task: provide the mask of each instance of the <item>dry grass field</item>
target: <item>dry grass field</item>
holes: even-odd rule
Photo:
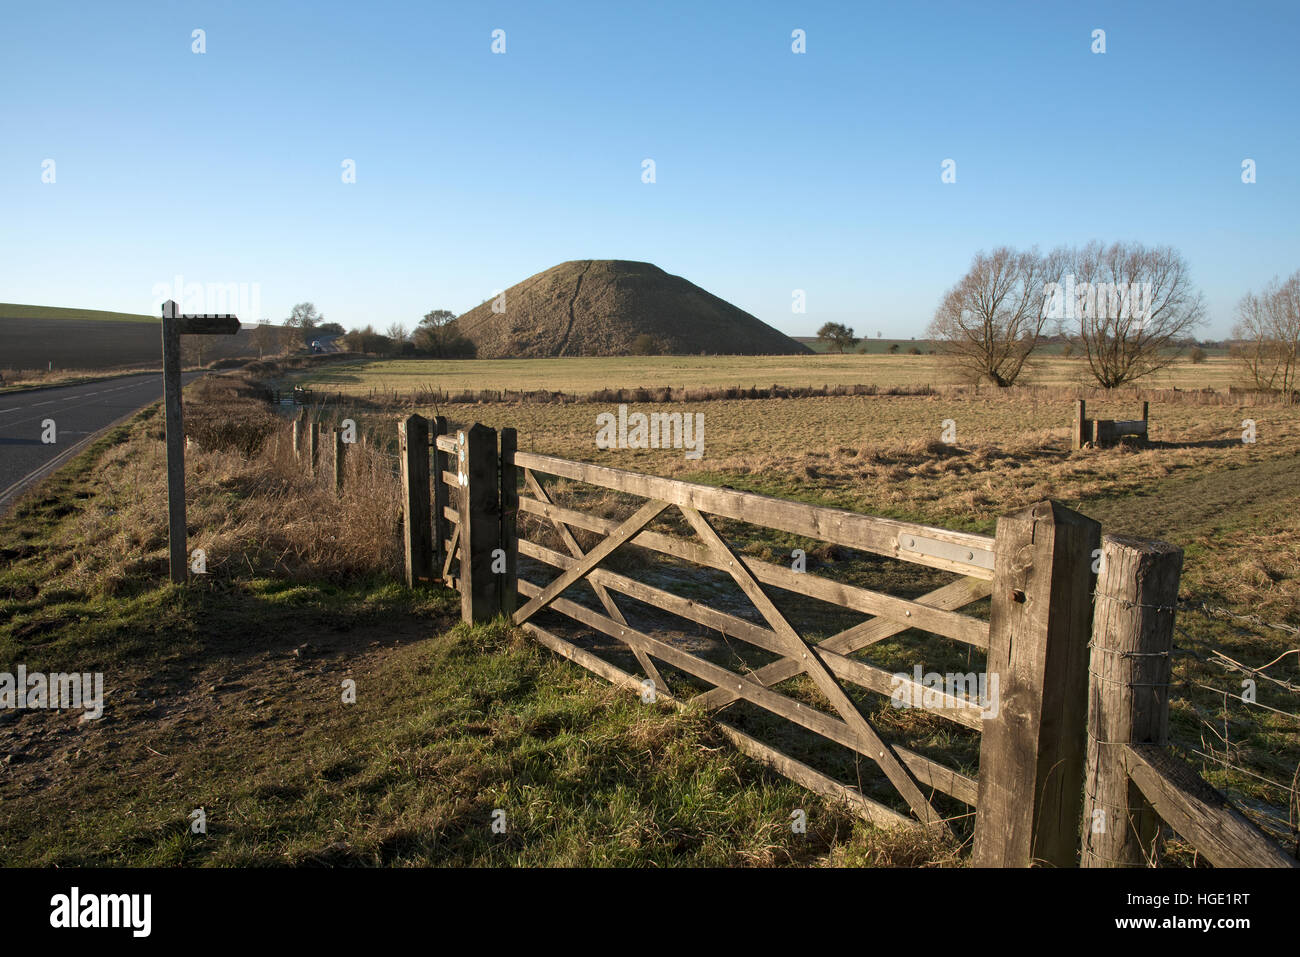
[[[687,459],[681,450],[598,449],[596,415],[617,410],[609,404],[482,403],[441,408],[453,423],[517,428],[521,448],[630,470],[717,483],[783,497],[988,533],[998,515],[1044,498],[1054,498],[1105,521],[1106,531],[1165,538],[1182,546],[1213,548],[1214,562],[1189,562],[1184,581],[1221,580],[1212,598],[1289,617],[1300,611],[1300,512],[1300,485],[1291,473],[1300,450],[1300,416],[1289,406],[1151,404],[1151,447],[1069,451],[1071,401],[1038,400],[1031,395],[874,396],[674,403],[671,411],[704,415],[704,451],[700,460]],[[1140,416],[1132,401],[1090,402],[1091,416],[1125,418]],[[1244,419],[1256,422],[1256,442],[1241,442]],[[940,441],[945,420],[956,423],[956,443]],[[664,405],[630,406],[628,411],[663,411]]]
[[[410,396],[422,390],[547,390],[582,395],[596,390],[641,387],[703,388],[766,386],[874,385],[881,388],[925,386],[942,387],[963,385],[963,376],[941,357],[932,355],[820,354],[803,356],[710,356],[590,357],[539,359],[425,360],[356,360],[296,378],[294,384],[326,391],[360,395],[395,392]],[[1143,388],[1221,389],[1240,384],[1238,370],[1227,356],[1212,356],[1197,365],[1185,359],[1143,381]],[[1025,385],[1091,387],[1085,360],[1046,355],[1030,368]]]

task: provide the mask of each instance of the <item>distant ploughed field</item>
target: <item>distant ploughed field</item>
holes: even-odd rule
[[[52,362],[54,369],[98,370],[161,363],[160,329],[157,322],[80,319],[57,319],[0,317],[0,368],[17,369],[47,369]]]
[[[347,393],[395,392],[409,396],[424,390],[542,390],[581,394],[603,389],[670,386],[674,388],[866,385],[882,387],[955,386],[963,383],[962,374],[940,355],[897,355],[821,354],[801,356],[723,356],[575,357],[537,359],[415,360],[362,360],[332,365],[294,378],[294,384]],[[1141,388],[1226,389],[1240,380],[1239,369],[1226,357],[1210,357],[1198,365],[1182,358],[1168,369],[1140,380]],[[1023,380],[1025,385],[1094,386],[1085,360],[1045,356]]]
[[[161,365],[160,319],[150,316],[92,310],[0,303],[0,369],[23,370],[100,370],[157,367]],[[244,329],[237,336],[214,338],[205,346],[204,361],[233,356],[257,355],[251,344],[251,330]]]

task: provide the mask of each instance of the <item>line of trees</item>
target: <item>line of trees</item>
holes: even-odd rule
[[[399,321],[391,324],[385,333],[380,333],[371,325],[344,333],[343,340],[348,351],[391,356],[450,358],[469,358],[475,355],[474,343],[460,332],[456,325],[456,314],[446,309],[434,309],[427,313],[412,331]]]
[[[1108,246],[1094,242],[1080,248],[1059,248],[1045,254],[1002,247],[976,254],[966,275],[945,294],[928,329],[943,353],[974,376],[1002,387],[1015,383],[1036,348],[1048,337],[1062,334],[1085,359],[1096,381],[1107,389],[1123,385],[1165,368],[1178,358],[1178,348],[1205,319],[1204,297],[1192,286],[1188,264],[1173,247],[1148,247],[1138,243],[1114,243]]]

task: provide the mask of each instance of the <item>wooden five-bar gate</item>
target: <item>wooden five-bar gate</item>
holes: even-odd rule
[[[877,765],[912,817],[723,722],[717,724],[735,746],[818,794],[847,802],[865,819],[884,825],[918,822],[950,835],[949,821],[933,804],[938,793],[974,810],[972,862],[980,866],[1079,865],[1101,866],[1150,864],[1156,841],[1152,808],[1218,862],[1284,865],[1295,863],[1188,768],[1166,755],[1168,656],[1182,554],[1164,543],[1107,538],[1103,554],[1100,524],[1050,500],[999,518],[994,537],[925,526],[517,450],[515,431],[478,425],[449,435],[446,420],[413,415],[400,424],[407,582],[441,581],[460,591],[463,619],[478,623],[503,614],[549,648],[620,686],[681,706],[691,703],[713,711],[740,700],[836,743]],[[902,678],[852,655],[914,628],[984,653],[987,684],[998,696],[991,717],[971,698],[905,681],[902,688],[916,705],[981,735],[976,778],[887,739],[846,691],[848,685],[890,697]],[[719,531],[719,520],[746,523],[953,574],[952,580],[916,598],[904,598],[740,554]],[[628,544],[729,575],[760,615],[762,624],[619,573],[607,561]],[[779,656],[761,667],[738,672],[630,625],[617,594]],[[869,616],[829,637],[812,641],[773,603],[772,588]],[[564,506],[546,489],[546,476],[631,496],[643,503],[619,520]],[[536,620],[547,609],[625,645],[643,674],[635,676]],[[564,552],[519,536],[521,512],[551,527]],[[815,707],[778,687],[799,675],[811,680],[828,707]],[[704,683],[707,689],[670,687],[659,667],[666,664]],[[557,573],[547,582],[519,575],[519,558]],[[603,611],[567,597],[585,581]],[[1219,819],[1232,825],[1231,852],[1212,834]],[[650,529],[670,515],[691,537]],[[988,619],[962,611],[988,597]],[[604,537],[584,550],[573,530]]]

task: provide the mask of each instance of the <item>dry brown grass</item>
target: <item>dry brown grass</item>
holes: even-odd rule
[[[1300,415],[1294,407],[1217,394],[1175,393],[1168,402],[1151,398],[1151,446],[1069,451],[1072,399],[1064,390],[1041,389],[1002,393],[946,393],[929,396],[824,397],[754,401],[728,400],[674,405],[673,411],[705,413],[705,448],[702,460],[687,460],[680,450],[602,450],[595,447],[596,415],[613,409],[603,404],[488,403],[446,410],[456,428],[474,421],[517,428],[522,449],[641,472],[720,483],[767,494],[990,533],[997,516],[1048,497],[1102,520],[1104,531],[1165,539],[1189,550],[1183,577],[1183,596],[1295,622],[1300,603],[1300,485],[1294,481],[1294,463],[1300,454]],[[1128,418],[1141,414],[1136,392],[1091,400],[1088,412],[1095,417]],[[943,421],[955,421],[958,441],[948,445],[939,439]],[[1257,442],[1241,442],[1244,419],[1256,422]]]
[[[191,442],[186,458],[189,548],[204,550],[209,574],[222,579],[228,571],[300,581],[345,580],[353,576],[398,575],[401,557],[399,485],[389,458],[369,444],[348,446],[344,494],[336,496],[332,487],[332,459],[323,450],[315,478],[293,456],[287,423],[272,415],[255,399],[238,394],[248,386],[232,380],[201,391],[187,402],[187,425],[217,447]],[[85,505],[67,534],[66,585],[90,593],[113,594],[144,572],[163,575],[167,563],[165,459],[161,421],[155,416],[136,424],[137,439],[107,449],[99,464],[103,492]],[[233,424],[224,428],[208,420],[228,415]],[[205,406],[204,394],[215,397]]]

